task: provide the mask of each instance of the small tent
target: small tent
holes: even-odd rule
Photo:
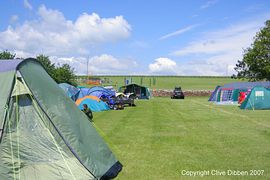
[[[76,101],[76,104],[79,108],[81,111],[83,108],[83,104],[87,104],[87,106],[92,110],[90,111],[96,112],[110,110],[109,106],[104,102],[100,100],[100,99],[95,96],[86,96],[82,98],[81,98]]]
[[[261,87],[257,86],[259,87],[254,87],[248,95],[244,101],[241,105],[240,108],[243,109],[251,109],[255,110],[264,109],[270,109],[270,89],[263,87]]]
[[[74,101],[76,101],[78,99],[80,91],[79,88],[77,88],[67,83],[60,83],[59,86],[65,93],[68,97],[69,97]]]
[[[80,111],[72,100],[65,95],[58,85],[47,73],[39,62],[34,59],[28,59],[24,60],[0,60],[0,134],[0,179],[37,179],[41,180],[56,179],[108,179],[116,177],[123,167],[111,151],[84,114]]]
[[[124,92],[125,94],[129,93],[133,93],[140,99],[149,99],[150,97],[150,93],[149,88],[135,84],[128,84],[128,85],[120,87],[119,90],[120,92]]]

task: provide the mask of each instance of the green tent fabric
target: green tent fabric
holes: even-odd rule
[[[64,93],[35,59],[27,59],[18,63],[15,69],[6,70],[1,72],[1,59],[0,64],[0,81],[1,85],[0,92],[1,141],[0,146],[0,179],[47,179],[110,179],[116,177],[122,168],[121,164],[116,158],[84,114],[79,110],[71,99],[66,97]]]
[[[244,102],[241,104],[240,108],[243,109],[255,110],[264,109],[270,109],[270,89],[263,87],[254,87],[246,98]]]

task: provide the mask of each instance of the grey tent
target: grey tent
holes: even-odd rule
[[[0,60],[0,131],[1,135],[0,144],[0,180],[11,179],[36,179],[40,180],[57,179],[110,179],[116,177],[122,168],[121,164],[115,157],[106,144],[96,131],[85,115],[78,109],[73,101],[65,95],[65,94],[51,78],[40,64],[34,59],[28,59],[24,60]]]

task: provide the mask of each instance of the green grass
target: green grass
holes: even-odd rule
[[[135,107],[128,107],[121,111],[107,111],[94,114],[94,119],[96,126],[100,129],[99,131],[124,166],[123,170],[119,175],[117,179],[121,180],[132,179],[158,179],[162,180],[167,179],[186,179],[187,177],[181,176],[181,170],[242,170],[261,169],[265,171],[262,179],[270,179],[270,111],[265,110],[261,111],[249,111],[241,110],[236,106],[217,106],[207,102],[207,98],[188,98],[184,100],[172,100],[168,98],[156,98],[149,100],[138,100]],[[208,179],[220,179],[229,178],[227,176],[208,176]],[[251,176],[239,177],[239,179],[255,179]]]
[[[156,81],[155,85],[154,82],[154,78],[149,76],[141,77],[137,76],[133,76],[132,78],[132,82],[137,84],[146,86],[152,89],[172,89],[176,86],[180,86],[185,90],[212,90],[218,85],[223,85],[228,83],[237,82],[241,81],[242,80],[236,79],[232,79],[229,77],[198,77],[170,76],[165,76],[155,77]],[[115,85],[117,88],[123,85],[124,85],[124,76],[100,76],[101,80],[105,78],[109,81],[103,85]],[[82,83],[81,83],[81,85],[86,85]],[[142,82],[141,80],[142,77]]]

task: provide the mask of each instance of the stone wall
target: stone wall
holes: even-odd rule
[[[210,96],[212,92],[211,90],[183,90],[184,95],[187,96]],[[173,94],[173,90],[157,89],[153,90],[149,90],[151,91],[151,95],[155,97],[169,97]]]

